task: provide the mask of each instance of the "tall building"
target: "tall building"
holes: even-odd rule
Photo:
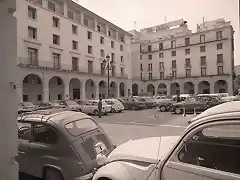
[[[233,94],[234,57],[234,39],[233,37],[234,31],[230,23],[222,19],[206,22],[205,21],[197,26],[197,31],[194,33],[188,29],[187,22],[182,19],[163,24],[153,27],[142,29],[139,32],[135,30],[129,32],[135,36],[132,39],[132,59],[133,95],[141,93],[156,94],[198,93],[214,93],[227,92]]]
[[[112,61],[110,73],[110,93],[112,97],[121,96],[127,96],[131,94],[132,83],[131,82],[132,77],[131,72],[131,34],[70,0],[17,0],[17,9],[16,13],[17,19],[17,26],[18,68],[19,74],[18,95],[19,101],[47,100],[58,100],[72,98],[72,99],[81,98],[92,99],[100,97],[106,97],[107,93],[107,75],[106,66],[103,66],[104,59],[109,55],[109,61]]]

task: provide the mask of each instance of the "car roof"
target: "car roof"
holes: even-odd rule
[[[191,127],[191,126],[195,126],[197,124],[207,121],[214,120],[210,117],[216,117],[217,120],[219,116],[220,117],[222,118],[226,117],[226,118],[231,116],[234,114],[240,117],[240,101],[230,101],[232,102],[227,102],[213,107],[208,109],[197,116],[195,117],[190,121],[191,123],[188,127],[187,129]]]
[[[73,119],[76,120],[78,119],[91,118],[91,117],[85,114],[84,113],[71,111],[67,109],[56,109],[52,108],[54,109],[40,110],[28,113],[25,113],[19,116],[18,119],[19,120],[23,120],[27,118],[32,118],[34,122],[46,122],[51,121],[55,123],[56,124],[66,124],[73,121]]]

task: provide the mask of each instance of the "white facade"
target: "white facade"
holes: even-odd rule
[[[143,29],[138,32],[131,31],[131,33],[135,35],[132,44],[132,65],[133,78],[142,80],[141,86],[145,87],[143,91],[152,94],[166,94],[187,93],[212,93],[227,92],[232,95],[233,91],[234,58],[233,53],[234,49],[233,44],[233,34],[234,32],[230,22],[226,22],[222,19],[219,20],[208,22],[198,25],[197,32],[193,33],[189,30],[185,21],[179,20],[154,27]]]
[[[110,54],[110,60],[114,60],[114,74],[110,69],[110,93],[114,96],[126,96],[130,94],[132,86],[131,81],[132,77],[131,72],[131,40],[130,38],[131,34],[125,31],[70,0],[17,0],[17,16],[18,40],[17,44],[18,48],[19,80],[18,96],[20,101],[45,100],[43,101],[71,98],[86,98],[88,99],[97,98],[101,95],[106,97],[107,91],[107,70],[101,70],[101,64],[106,56]],[[104,38],[103,43],[100,42],[101,37]],[[55,45],[52,37],[55,36]],[[113,41],[115,46],[111,47]]]
[[[0,180],[18,180],[18,165],[15,161],[15,157],[16,157],[18,153],[17,148],[18,141],[17,140],[17,129],[16,125],[17,119],[17,115],[16,111],[17,107],[16,94],[16,88],[15,84],[16,80],[16,66],[17,48],[16,44],[17,39],[16,36],[17,32],[16,25],[16,20],[13,14],[16,8],[16,0],[2,0],[0,3],[0,22],[1,26],[0,31],[0,78],[0,98],[1,102],[0,113],[0,124],[1,122],[0,131]]]

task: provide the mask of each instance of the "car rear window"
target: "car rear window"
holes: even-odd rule
[[[93,120],[89,119],[80,119],[82,120],[77,120],[67,124],[66,125],[65,127],[69,134],[71,134],[73,136],[78,136],[85,133],[93,130],[98,128],[98,126]]]

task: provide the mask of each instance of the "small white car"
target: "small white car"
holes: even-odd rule
[[[97,116],[99,114],[98,109],[98,100],[79,100],[76,102],[80,105],[81,111],[82,112],[88,114],[92,114]],[[105,116],[106,115],[111,112],[111,105],[108,105],[104,102],[102,102],[102,112]]]
[[[115,99],[103,99],[103,102],[107,103],[107,104],[112,106],[111,112],[114,113],[118,112],[118,113],[123,111],[124,110],[124,106],[119,100]]]
[[[232,101],[218,105],[205,111],[193,119],[191,124],[186,128],[182,136],[154,137],[136,140],[127,142],[119,146],[110,153],[108,157],[100,156],[102,160],[97,162],[103,166],[96,171],[93,180],[178,180],[240,180],[240,102],[236,101]]]

